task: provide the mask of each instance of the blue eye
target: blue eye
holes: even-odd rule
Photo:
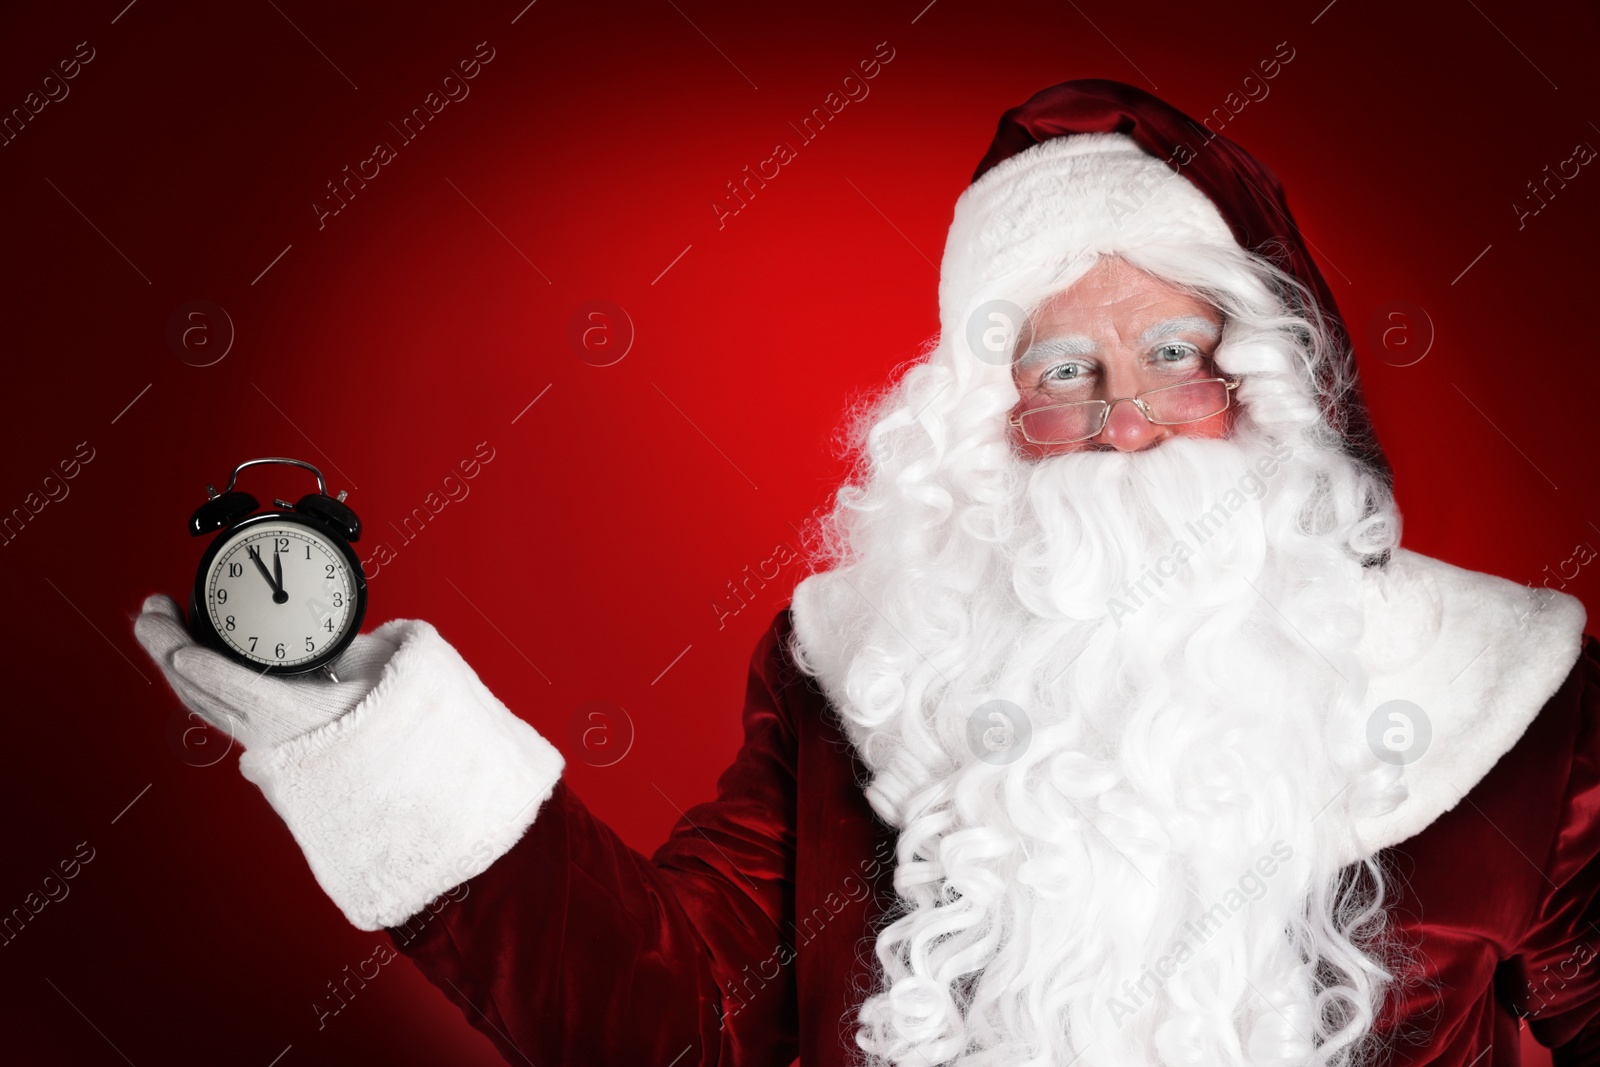
[[[1199,351],[1192,346],[1180,343],[1169,343],[1157,347],[1158,361],[1166,363],[1174,363],[1193,356]],[[1163,353],[1175,353],[1174,357]]]
[[[1047,369],[1041,377],[1044,381],[1075,381],[1081,379],[1084,374],[1084,364],[1076,362],[1069,362],[1055,365]]]

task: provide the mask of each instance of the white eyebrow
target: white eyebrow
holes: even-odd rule
[[[1093,339],[1082,335],[1062,335],[1040,341],[1030,346],[1016,362],[1017,372],[1026,371],[1041,362],[1063,356],[1089,355],[1098,351],[1098,346]],[[1149,326],[1139,335],[1138,344],[1149,345],[1162,338],[1184,333],[1195,334],[1213,342],[1220,337],[1221,329],[1215,322],[1200,316],[1183,316],[1163,320]]]
[[[1020,372],[1029,370],[1036,365],[1063,356],[1075,356],[1092,354],[1098,350],[1097,344],[1089,337],[1078,335],[1064,335],[1043,340],[1031,345],[1017,361],[1016,370]]]
[[[1140,344],[1150,344],[1161,338],[1181,333],[1193,333],[1213,341],[1220,337],[1221,329],[1216,323],[1200,316],[1186,316],[1163,320],[1148,327],[1139,337]]]

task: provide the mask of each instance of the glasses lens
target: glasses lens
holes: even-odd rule
[[[1152,421],[1167,424],[1178,424],[1200,420],[1220,413],[1229,406],[1228,389],[1222,381],[1212,379],[1197,381],[1150,391],[1142,396],[1151,413]]]
[[[1092,437],[1100,430],[1106,404],[1102,401],[1090,401],[1035,409],[1021,413],[1020,420],[1025,436],[1032,442],[1040,444],[1060,444],[1071,443]]]

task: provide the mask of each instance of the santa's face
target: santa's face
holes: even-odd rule
[[[1133,398],[1154,390],[1219,375],[1213,357],[1222,333],[1223,315],[1209,303],[1114,256],[1106,256],[1066,290],[1046,302],[1019,339],[1011,373],[1020,398],[1013,414],[1082,401],[1111,402],[1109,413],[1099,431],[1082,441],[1050,444],[1028,440],[1019,427],[1012,437],[1021,454],[1035,459],[1064,452],[1092,450],[1143,451],[1173,436],[1219,437],[1228,435],[1235,407],[1212,413],[1209,406],[1194,412],[1205,416],[1178,425],[1154,422]],[[1091,430],[1102,409],[1097,405],[1078,409]],[[1153,410],[1158,419],[1164,414],[1158,403]],[[1171,391],[1150,396],[1174,398]],[[1217,389],[1224,405],[1228,393]]]

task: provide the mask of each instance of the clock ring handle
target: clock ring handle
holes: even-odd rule
[[[232,491],[241,472],[250,467],[265,464],[279,464],[299,467],[309,471],[316,477],[319,493],[327,495],[325,478],[320,470],[313,465],[301,460],[285,457],[263,457],[244,461],[234,468],[223,491],[228,492]],[[213,486],[207,485],[208,494],[214,497],[216,494]]]
[[[342,491],[335,497],[328,496],[325,477],[317,467],[304,461],[287,457],[262,457],[244,461],[233,469],[223,492],[219,494],[213,484],[206,485],[207,499],[190,517],[189,528],[191,536],[201,536],[233,525],[257,509],[259,505],[254,496],[234,489],[240,473],[253,466],[271,464],[294,466],[310,471],[317,479],[318,493],[305,495],[295,504],[279,499],[274,501],[279,507],[313,517],[330,526],[330,530],[351,543],[360,539],[361,521],[344,502],[348,492]]]

